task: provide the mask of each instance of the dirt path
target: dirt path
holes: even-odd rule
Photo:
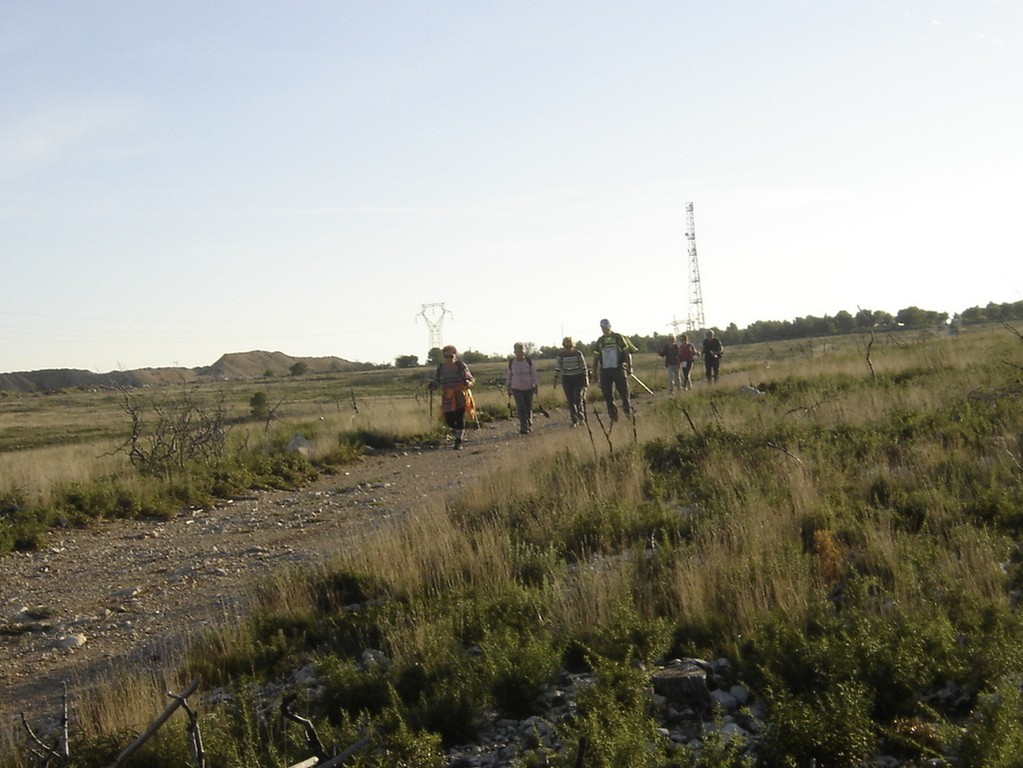
[[[23,711],[31,720],[59,715],[65,680],[70,690],[80,692],[134,664],[158,663],[162,654],[204,629],[235,617],[249,600],[251,584],[280,568],[318,562],[344,548],[356,529],[413,513],[425,499],[447,498],[464,483],[480,476],[507,451],[524,450],[529,440],[542,440],[546,431],[563,429],[568,418],[556,413],[530,436],[520,437],[510,422],[469,433],[466,449],[456,453],[448,447],[387,451],[345,468],[338,476],[322,479],[300,491],[266,493],[214,507],[183,511],[169,521],[113,521],[88,529],[54,531],[41,551],[0,557],[0,723],[6,728]]]

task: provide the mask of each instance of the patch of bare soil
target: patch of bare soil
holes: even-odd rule
[[[356,531],[412,513],[426,500],[450,497],[463,484],[481,475],[502,452],[528,450],[528,441],[544,439],[542,432],[566,426],[558,414],[531,436],[519,436],[510,422],[469,432],[465,448],[457,453],[449,447],[393,450],[371,456],[299,491],[262,493],[209,508],[183,510],[170,520],[111,521],[91,528],[56,530],[39,552],[7,554],[0,559],[0,720],[6,726],[23,711],[32,720],[50,718],[61,712],[64,682],[72,695],[143,665],[158,667],[161,659],[208,628],[237,618],[251,598],[252,584],[280,569],[325,561],[348,545]]]

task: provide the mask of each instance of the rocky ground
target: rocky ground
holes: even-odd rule
[[[543,432],[567,426],[557,413],[531,436],[519,436],[514,424],[503,423],[470,432],[465,449],[456,453],[449,448],[405,448],[372,455],[299,491],[262,493],[207,508],[185,509],[169,520],[111,521],[91,528],[56,530],[38,552],[6,554],[0,560],[0,724],[7,726],[24,711],[30,720],[49,718],[60,713],[64,683],[77,692],[138,663],[155,663],[165,652],[210,626],[235,618],[249,600],[251,584],[276,570],[321,561],[345,547],[356,529],[412,513],[427,498],[454,494],[461,484],[481,475],[503,452],[524,449],[530,440],[543,440]]]

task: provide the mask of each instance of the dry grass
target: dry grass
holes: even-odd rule
[[[4,485],[0,490],[17,489],[27,499],[37,500],[43,505],[51,504],[53,489],[75,483],[85,483],[99,476],[127,474],[131,469],[126,454],[116,452],[119,445],[107,441],[63,446],[53,446],[22,451],[0,453],[0,476]]]
[[[361,574],[413,608],[391,618],[387,631],[390,652],[407,658],[452,647],[456,615],[437,621],[415,608],[456,592],[495,597],[514,583],[521,548],[555,546],[575,520],[599,518],[606,510],[632,510],[650,503],[649,472],[636,448],[651,441],[724,430],[753,444],[756,435],[887,424],[902,412],[929,413],[999,380],[984,366],[991,358],[1019,353],[996,334],[980,342],[965,336],[917,344],[880,336],[870,350],[877,386],[845,385],[870,379],[864,337],[729,350],[723,380],[711,389],[697,379],[696,390],[654,407],[645,396],[637,398],[641,415],[634,427],[624,419],[607,434],[591,419],[589,430],[560,430],[530,444],[530,451],[502,451],[489,460],[486,471],[450,502],[430,501],[406,518],[367,531],[324,570]],[[714,518],[710,519],[683,494],[658,500],[685,521],[694,516],[691,536],[659,551],[645,552],[633,545],[616,552],[592,550],[560,563],[547,575],[548,622],[564,636],[590,636],[613,620],[622,605],[637,605],[640,615],[660,610],[683,626],[721,626],[735,642],[772,616],[809,616],[853,573],[882,581],[891,599],[910,615],[927,613],[944,589],[994,603],[1005,593],[1009,543],[961,519],[955,499],[926,495],[927,524],[939,533],[927,543],[867,505],[865,487],[880,477],[923,492],[944,466],[985,464],[1010,472],[1019,467],[1019,435],[1009,434],[1006,443],[978,453],[975,445],[952,446],[924,436],[895,451],[873,453],[859,463],[834,460],[834,448],[795,439],[749,455],[742,442],[712,446],[703,460],[712,470]],[[339,389],[286,407],[289,420],[314,427],[316,452],[329,450],[341,432],[364,430],[397,434],[424,434],[438,427],[425,394],[405,392],[345,400]],[[97,730],[137,727],[137,719],[117,713],[158,711],[165,684],[161,677],[126,682],[88,710]],[[263,611],[303,613],[315,608],[309,585],[318,575],[288,572],[263,588]],[[735,394],[739,383],[776,384],[812,376],[817,387],[782,404],[771,398],[751,399]],[[477,404],[498,411],[506,407],[505,393],[484,381],[500,375],[501,366],[477,369]],[[249,643],[239,625],[219,633],[215,653],[231,655]],[[638,372],[646,383],[663,387],[663,368],[653,356],[642,359]],[[44,486],[48,470],[31,477],[27,460],[20,470],[25,482]],[[657,588],[642,584],[644,573],[661,567]],[[36,456],[41,467],[58,462],[59,449]],[[548,393],[550,406],[562,404],[560,393]],[[88,464],[83,456],[76,471],[88,475]]]

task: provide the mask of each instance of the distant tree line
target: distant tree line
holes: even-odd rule
[[[868,332],[872,330],[905,330],[945,329],[950,323],[949,313],[922,309],[914,305],[899,310],[895,315],[882,311],[859,308],[855,314],[843,309],[834,315],[798,317],[790,321],[757,321],[742,329],[732,322],[724,329],[713,329],[726,345],[749,344]],[[974,306],[953,316],[951,320],[961,325],[969,325],[1016,320],[1023,320],[1023,301],[1012,303],[989,303],[984,307]],[[667,340],[667,334],[655,333],[651,335],[627,334],[640,351],[656,352],[662,349]],[[468,364],[508,359],[510,354],[488,354],[468,349],[460,357]],[[561,348],[560,344],[538,346],[532,342],[526,342],[527,354],[537,357],[554,357]],[[420,363],[416,355],[405,355],[396,359],[395,365],[400,368],[415,367]],[[428,355],[427,364],[438,364],[441,360],[440,348],[432,348]],[[704,337],[706,328],[690,334],[690,340],[698,346]],[[585,350],[591,349],[596,339],[579,343],[578,347]]]

